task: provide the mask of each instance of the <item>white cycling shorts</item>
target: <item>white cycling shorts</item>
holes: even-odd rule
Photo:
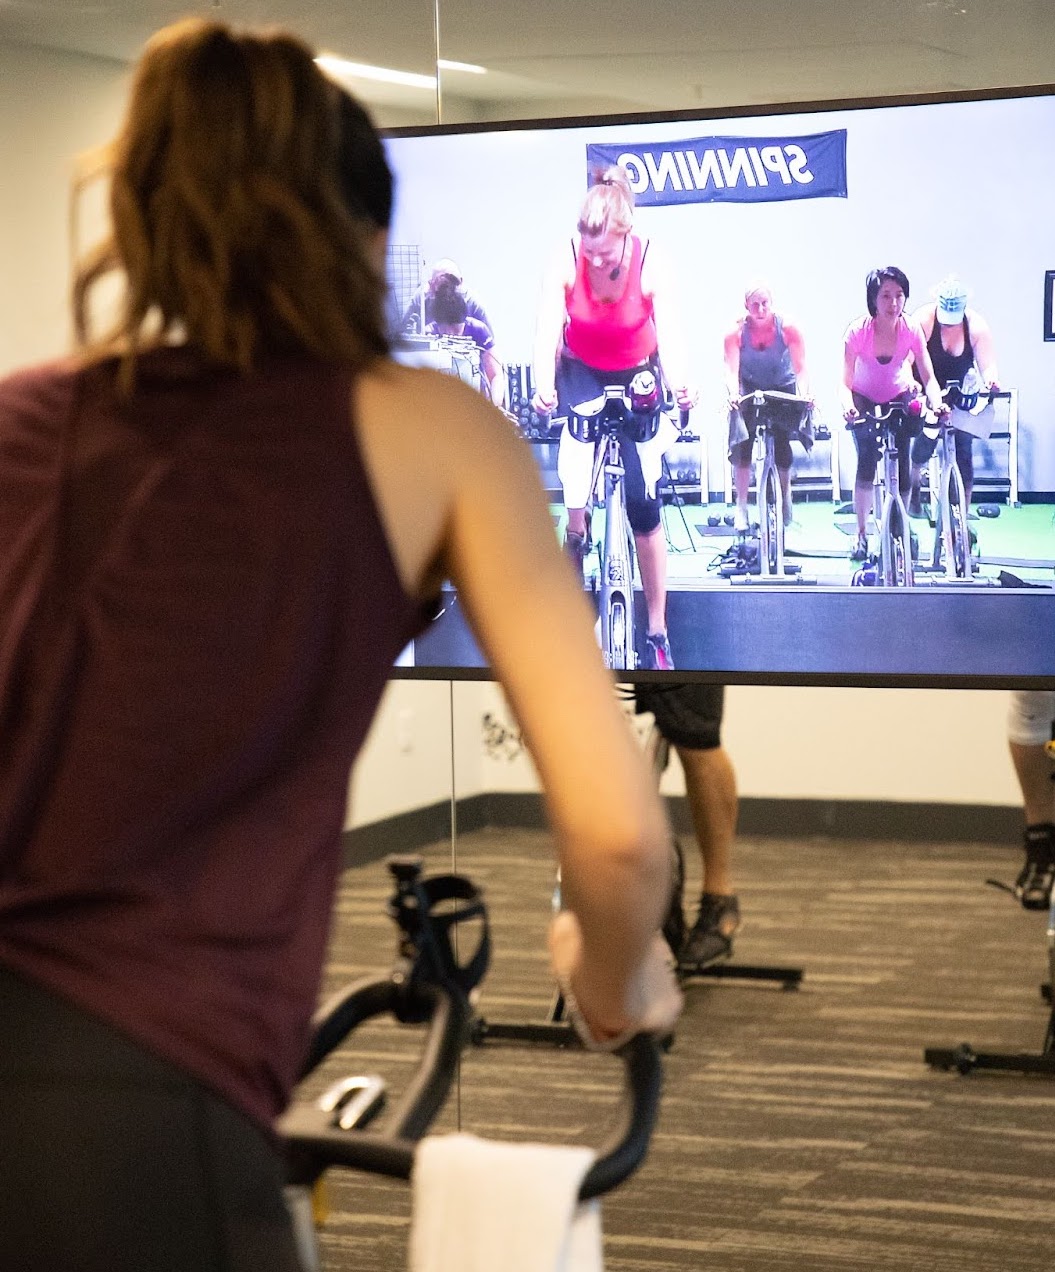
[[[557,473],[562,487],[566,508],[584,508],[589,500],[594,460],[594,443],[575,440],[565,423],[558,444]],[[656,498],[656,488],[662,474],[662,457],[678,438],[678,430],[667,415],[662,415],[655,437],[646,442],[636,444],[640,460],[646,496],[650,500]]]

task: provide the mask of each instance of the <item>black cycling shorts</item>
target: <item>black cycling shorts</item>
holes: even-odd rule
[[[601,396],[606,386],[618,384],[626,388],[639,371],[647,369],[659,377],[659,365],[656,357],[631,368],[618,371],[603,371],[589,366],[565,350],[557,364],[556,386],[559,400],[558,411],[566,416],[571,407]],[[647,495],[639,454],[633,441],[625,437],[622,451],[627,518],[633,531],[639,534],[651,534],[661,525],[660,499]]]
[[[696,750],[709,750],[721,746],[721,730],[724,702],[724,686],[699,683],[682,683],[670,685],[659,683],[635,685],[635,709],[638,714],[649,712],[655,716],[657,730],[673,746]]]

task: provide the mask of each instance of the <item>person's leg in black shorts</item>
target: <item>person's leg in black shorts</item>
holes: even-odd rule
[[[654,714],[658,732],[676,749],[683,768],[692,822],[702,861],[702,891],[696,918],[676,955],[683,966],[703,967],[731,954],[733,938],[740,924],[739,905],[732,880],[732,849],[735,836],[738,808],[735,770],[721,742],[724,686],[685,683],[673,685],[639,685],[635,689],[636,710]]]

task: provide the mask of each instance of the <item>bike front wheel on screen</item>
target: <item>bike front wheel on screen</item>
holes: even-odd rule
[[[764,559],[768,564],[770,574],[778,574],[780,565],[779,554],[779,536],[782,531],[782,510],[778,504],[774,481],[767,484],[765,503],[760,525],[761,542],[760,547]]]
[[[962,508],[954,505],[951,510],[951,533],[954,573],[956,578],[964,578],[969,576],[970,570],[970,557],[969,534],[963,519]]]
[[[614,670],[632,670],[634,663],[628,607],[625,597],[620,594],[610,596],[607,607],[606,620],[603,625],[606,630],[605,652],[607,665]]]
[[[899,534],[891,536],[890,549],[890,560],[887,564],[885,582],[888,586],[905,587],[911,585],[911,562],[910,551],[904,536]]]

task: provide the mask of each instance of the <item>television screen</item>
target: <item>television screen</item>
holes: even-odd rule
[[[398,190],[388,261],[397,357],[458,375],[495,399],[536,458],[560,536],[598,612],[597,640],[622,679],[691,678],[746,682],[1055,687],[1055,254],[1052,90],[1040,89],[984,97],[770,108],[726,115],[632,117],[398,130],[385,139]],[[433,627],[404,654],[397,675],[462,677],[488,674],[451,588]]]

